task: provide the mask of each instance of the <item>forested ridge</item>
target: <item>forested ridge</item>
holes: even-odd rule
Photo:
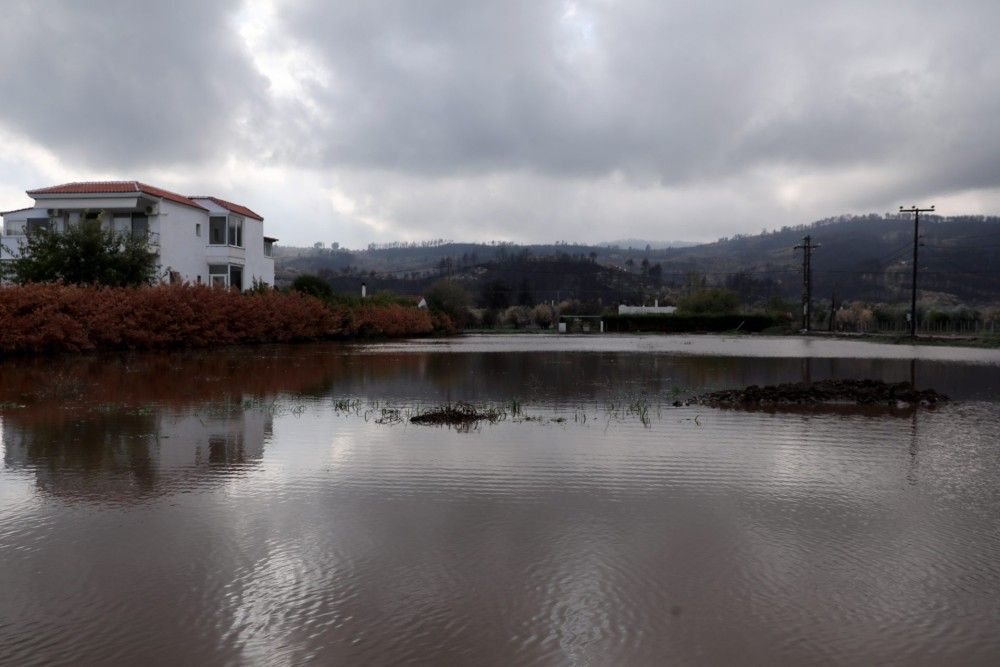
[[[724,238],[709,244],[669,248],[561,243],[522,246],[506,243],[459,243],[443,241],[415,244],[387,244],[360,250],[324,248],[284,248],[277,261],[279,279],[287,281],[306,272],[319,275],[338,291],[355,292],[363,281],[369,290],[389,289],[401,294],[419,295],[444,276],[465,284],[484,308],[570,299],[612,303],[669,300],[703,286],[722,286],[736,291],[747,306],[776,297],[796,299],[801,291],[801,252],[793,249],[808,234],[821,247],[813,253],[813,293],[816,298],[891,303],[908,299],[912,268],[913,220],[907,215],[838,216],[810,224]],[[922,216],[919,258],[921,299],[944,304],[990,305],[1000,302],[1000,218],[981,216]]]

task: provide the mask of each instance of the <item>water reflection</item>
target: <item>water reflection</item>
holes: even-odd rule
[[[691,394],[725,387],[838,378],[872,377],[888,381],[911,380],[966,400],[1000,396],[1000,376],[995,366],[909,359],[757,358],[682,356],[650,353],[553,351],[520,353],[440,353],[429,351],[355,354],[355,348],[331,344],[166,354],[76,356],[57,359],[17,359],[0,364],[0,411],[3,415],[4,465],[32,472],[40,489],[68,496],[138,498],[202,483],[199,473],[233,473],[262,461],[276,412],[299,410],[314,403],[328,408],[347,396],[359,405],[430,405],[451,400],[503,404],[512,399],[587,419],[589,406],[624,405],[636,395],[651,403],[654,417],[663,419],[662,407]],[[911,415],[913,479],[917,460],[917,413],[884,409],[850,410],[834,407],[819,411],[832,414]]]
[[[923,359],[739,358],[618,350],[466,353],[390,347],[385,352],[323,345],[152,355],[0,363],[0,563],[0,663],[171,664],[576,664],[881,663],[993,664],[1000,653],[996,600],[1000,594],[997,479],[1000,423],[996,366]],[[665,407],[681,392],[838,376],[907,380],[959,397],[958,402],[896,419],[874,414],[740,412],[689,407],[652,410],[649,425],[634,417],[608,422],[609,404],[637,394]],[[377,424],[365,414],[376,405],[428,405],[448,399],[503,403],[515,395],[538,421],[503,421],[465,434],[443,428]],[[364,410],[337,409],[343,399],[360,402]]]
[[[8,411],[2,422],[3,462],[6,467],[32,472],[39,488],[47,493],[68,497],[90,498],[104,502],[115,502],[183,489],[189,485],[189,477],[200,473],[229,474],[259,462],[263,456],[265,443],[272,433],[272,414],[268,412],[235,404],[228,409],[176,410],[165,408],[134,409],[120,406],[60,411],[23,409]]]
[[[362,397],[375,399],[468,400],[503,401],[515,397],[557,404],[577,400],[600,402],[637,392],[665,399],[679,391],[690,393],[729,387],[839,378],[871,378],[894,382],[916,379],[919,386],[931,387],[960,399],[991,399],[1000,393],[1000,377],[995,363],[959,362],[908,358],[755,357],[680,355],[668,352],[563,350],[556,346],[545,352],[478,352],[444,351],[418,344],[414,352],[402,352],[398,345],[387,346],[384,353],[374,353],[375,349],[333,345],[280,346],[204,352],[9,360],[0,364],[0,411],[19,405],[49,409],[86,408],[103,405],[187,408],[221,401],[268,400],[290,396],[301,398]],[[637,347],[649,340],[638,339]]]

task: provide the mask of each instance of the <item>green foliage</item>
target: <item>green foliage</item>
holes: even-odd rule
[[[492,309],[486,309],[482,311],[480,324],[485,328],[494,328],[500,324],[501,316],[499,311]]]
[[[58,232],[43,228],[28,231],[18,259],[13,260],[11,270],[13,281],[22,284],[61,281],[69,284],[83,284],[116,287],[131,287],[151,284],[155,277],[156,254],[150,249],[147,237],[139,234],[121,233],[102,228],[101,219],[81,221],[62,232]]]
[[[272,287],[261,279],[255,278],[252,282],[252,286],[242,292],[245,294],[263,294],[272,290]]]
[[[718,315],[736,313],[739,309],[739,300],[737,295],[731,290],[720,288],[704,288],[691,295],[680,299],[678,305],[679,312],[683,314],[701,315],[706,314],[714,314]]]
[[[472,296],[465,288],[453,281],[445,279],[435,283],[428,292],[426,297],[429,308],[447,315],[457,325],[462,326],[470,318],[469,311],[473,301]]]
[[[291,285],[291,289],[297,292],[322,299],[329,300],[333,293],[331,286],[321,278],[317,276],[308,274],[304,274],[295,278]]]
[[[554,325],[558,316],[556,310],[551,306],[544,304],[540,304],[535,306],[532,312],[532,317],[535,323],[542,328],[549,328]]]
[[[801,305],[795,302],[790,299],[786,299],[779,296],[773,296],[765,303],[765,311],[770,314],[783,315],[789,313],[798,313],[801,309]]]
[[[348,308],[357,308],[365,305],[388,306],[392,305],[409,306],[411,307],[415,305],[413,299],[399,296],[387,290],[382,290],[372,295],[363,298],[359,295],[352,294],[350,295],[334,293],[329,300],[331,304]]]
[[[503,279],[494,279],[485,282],[481,288],[481,303],[488,309],[496,311],[505,309],[511,305],[512,288]]]

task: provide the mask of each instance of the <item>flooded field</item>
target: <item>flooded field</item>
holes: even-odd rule
[[[12,360],[0,366],[0,664],[542,664],[997,664],[1000,655],[1000,351],[770,338],[487,336],[362,346],[320,345],[248,348],[189,353]],[[932,410],[744,411],[672,404],[702,391],[829,378],[904,380],[948,394],[953,400]],[[411,424],[410,416],[454,401],[473,403],[497,417],[458,428]]]

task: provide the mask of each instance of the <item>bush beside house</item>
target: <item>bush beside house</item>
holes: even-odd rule
[[[432,330],[431,318],[425,311],[401,306],[366,306],[358,308],[336,308],[308,295],[268,290],[243,294],[219,288],[187,284],[132,288],[121,288],[39,283],[0,288],[0,354],[127,349],[159,349],[205,347],[243,343],[291,342],[364,336],[404,336],[426,334]]]

